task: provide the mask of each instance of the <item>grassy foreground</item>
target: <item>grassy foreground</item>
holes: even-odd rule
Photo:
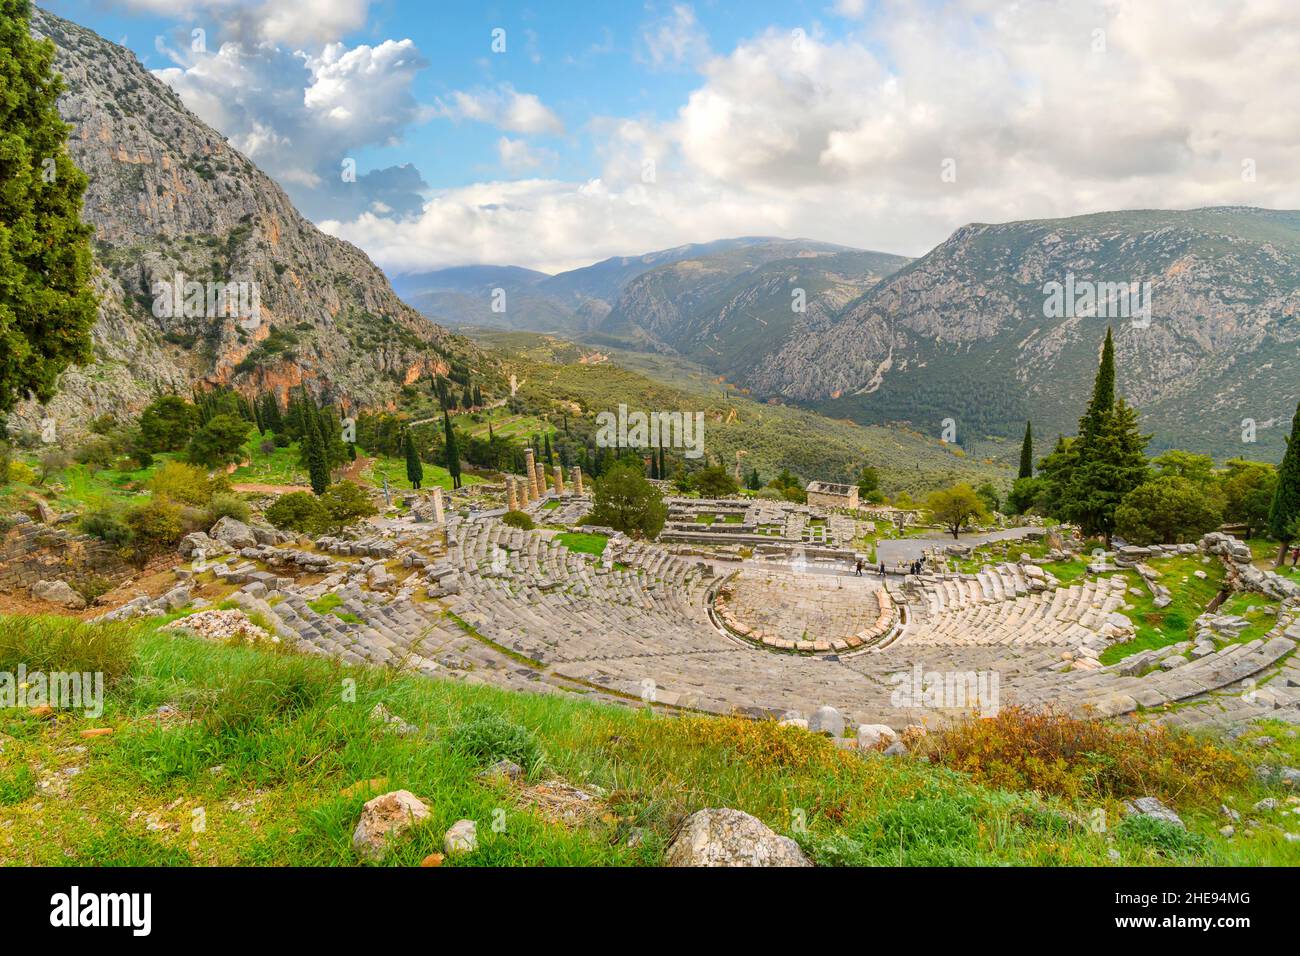
[[[11,865],[356,865],[350,837],[365,799],[379,792],[407,788],[429,804],[432,818],[392,851],[385,863],[410,866],[441,850],[442,833],[461,817],[478,822],[479,848],[444,865],[656,865],[683,815],[704,807],[742,808],[798,841],[817,864],[938,865],[1297,864],[1300,850],[1281,836],[1294,817],[1286,788],[1258,780],[1249,763],[1300,763],[1300,744],[1289,727],[1262,728],[1275,742],[1234,751],[1193,737],[1126,750],[1128,738],[1098,726],[1061,725],[987,721],[952,739],[932,736],[931,757],[895,757],[839,751],[825,738],[770,722],[671,716],[342,665],[281,650],[215,645],[157,630],[162,622],[91,627],[62,618],[0,618],[0,669],[103,670],[109,685],[103,717],[0,709],[0,860]],[[1183,815],[1188,831],[1120,815],[1123,796],[1157,793]],[[528,777],[515,784],[482,780],[477,772],[502,756],[525,765]],[[1220,801],[1261,822],[1252,836],[1222,837]],[[405,737],[369,715],[379,702],[419,729]],[[1263,796],[1277,797],[1277,809],[1261,813],[1250,809]],[[585,788],[594,799],[575,802],[563,784]]]

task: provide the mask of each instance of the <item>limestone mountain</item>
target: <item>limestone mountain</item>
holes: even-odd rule
[[[48,410],[26,403],[11,419],[11,428],[31,430],[46,413],[75,434],[96,414],[135,412],[159,390],[188,390],[198,384],[229,384],[248,392],[305,385],[318,394],[352,407],[389,405],[406,385],[461,363],[492,375],[489,362],[473,344],[431,323],[399,299],[380,270],[355,246],[324,234],[303,218],[276,184],[187,109],[173,91],[145,69],[129,51],[43,9],[32,10],[33,32],[50,38],[57,47],[56,66],[68,85],[58,109],[72,128],[68,144],[74,161],[89,177],[83,216],[95,227],[95,287],[100,303],[94,334],[95,364],[67,371]],[[213,309],[208,286],[244,283],[256,309]],[[202,308],[168,307],[166,288],[196,281],[203,287]]]
[[[1143,430],[1154,433],[1153,450],[1176,445],[1223,456],[1280,459],[1287,422],[1300,393],[1300,212],[1227,207],[1179,211],[1134,211],[961,228],[936,249],[879,283],[814,336],[797,341],[747,383],[758,393],[807,402],[824,412],[865,422],[907,421],[926,433],[938,434],[943,418],[955,419],[959,442],[990,435],[1015,436],[1031,416],[1040,436],[1074,430],[1107,325],[1114,326],[1119,389],[1141,409]],[[1123,316],[1115,284],[1137,283],[1135,300],[1149,292],[1150,318],[1136,313],[1137,300]],[[1077,290],[1070,309],[1053,308],[1049,282]]]
[[[514,267],[467,267],[396,278],[395,287],[434,321],[480,327],[547,332],[575,336],[596,345],[632,346],[688,355],[727,375],[747,375],[755,361],[780,350],[796,335],[805,335],[885,276],[906,264],[906,258],[817,242],[766,237],[743,237],[673,248],[631,257],[617,257],[553,276]]]

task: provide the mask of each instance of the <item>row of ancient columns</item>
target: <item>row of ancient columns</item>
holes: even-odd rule
[[[506,476],[507,494],[507,508],[512,511],[520,509],[545,496],[547,492],[547,480],[544,466],[535,459],[534,450],[528,447],[525,451],[525,473],[524,477]],[[553,488],[556,495],[561,496],[565,494],[564,476],[561,466],[557,464],[553,469]],[[577,494],[582,495],[584,491],[581,469],[575,466],[570,469],[570,476]]]

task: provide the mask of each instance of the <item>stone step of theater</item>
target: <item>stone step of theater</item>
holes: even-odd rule
[[[632,701],[724,714],[779,715],[833,705],[853,723],[927,723],[979,709],[980,701],[946,698],[936,707],[919,692],[932,674],[958,688],[996,685],[999,703],[1115,717],[1143,712],[1182,725],[1229,724],[1300,704],[1300,675],[1291,653],[1300,634],[1294,625],[1248,643],[1230,645],[1193,661],[1178,646],[1102,668],[1092,656],[1109,641],[1124,597],[1123,578],[1114,575],[1057,587],[1016,564],[988,567],[973,575],[923,576],[904,592],[906,622],[888,643],[857,654],[793,654],[740,642],[722,633],[710,618],[711,595],[723,581],[708,563],[671,554],[659,545],[614,540],[606,557],[569,551],[547,532],[513,529],[490,517],[471,520],[451,516],[443,539],[418,526],[389,529],[396,553],[417,570],[393,595],[351,583],[335,588],[353,622],[311,609],[308,595],[292,587],[260,596],[240,592],[236,600],[267,618],[309,652],[511,689],[545,693],[584,693],[603,700]],[[794,575],[741,571],[764,576],[756,587],[771,589],[764,607],[779,609],[784,588],[791,608],[807,612],[816,595],[834,593],[823,575],[816,592]],[[853,583],[868,603],[871,588]]]

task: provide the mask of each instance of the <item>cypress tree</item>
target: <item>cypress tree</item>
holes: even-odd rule
[[[262,417],[269,431],[277,435],[281,434],[285,426],[280,410],[278,400],[274,393],[269,392],[264,395]]]
[[[1100,428],[1102,419],[1115,404],[1115,378],[1114,349],[1111,329],[1108,327],[1094,384],[1093,394],[1086,411],[1080,421],[1079,436],[1086,444]]]
[[[1137,411],[1120,398],[1111,410],[1100,416],[1090,442],[1079,453],[1070,480],[1067,504],[1067,517],[1077,522],[1085,534],[1104,534],[1108,548],[1115,528],[1115,510],[1129,492],[1147,480],[1150,471],[1144,450],[1151,437],[1138,432]]]
[[[415,446],[410,429],[405,432],[404,443],[404,449],[407,479],[415,490],[420,490],[423,477],[423,467]]]
[[[459,489],[461,485],[461,472],[458,448],[453,428],[448,414],[444,409],[444,436],[448,470],[451,476],[453,489]]]
[[[1021,451],[1018,478],[1032,478],[1034,469],[1033,462],[1033,447],[1032,422],[1027,421]]]
[[[26,0],[0,0],[0,207],[0,419],[28,394],[45,403],[55,395],[57,378],[69,365],[91,361],[91,329],[96,317],[96,301],[90,285],[92,228],[81,221],[82,198],[88,179],[73,163],[65,146],[69,128],[60,118],[55,104],[65,85],[53,68],[55,46],[49,39],[35,40],[30,33],[31,4]]]
[[[1149,437],[1137,432],[1137,412],[1115,397],[1115,365],[1112,331],[1108,327],[1102,350],[1091,399],[1079,423],[1079,435],[1067,445],[1059,441],[1049,469],[1044,460],[1044,471],[1049,483],[1049,500],[1059,511],[1059,517],[1078,523],[1084,534],[1103,534],[1109,546],[1114,527],[1114,511],[1126,494],[1147,478],[1148,472],[1144,449]]]
[[[1275,567],[1281,568],[1290,544],[1300,531],[1300,477],[1300,404],[1298,404],[1283,459],[1278,471],[1278,481],[1269,516],[1269,530],[1281,543]]]
[[[312,490],[317,495],[322,495],[329,485],[329,467],[324,445],[324,439],[314,417],[305,419],[304,434],[302,439]]]

